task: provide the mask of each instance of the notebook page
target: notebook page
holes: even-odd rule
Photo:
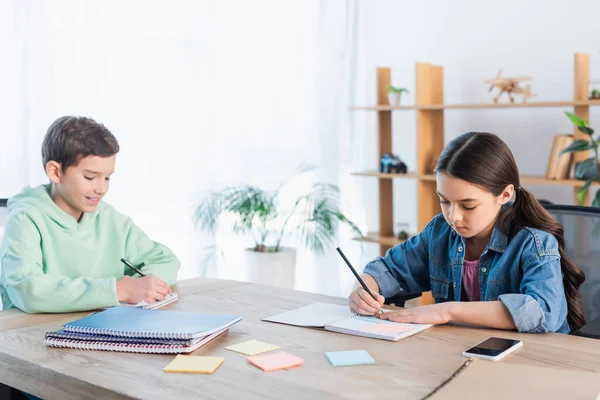
[[[429,324],[409,324],[392,322],[385,320],[381,320],[375,317],[361,316],[348,319],[336,321],[326,324],[325,329],[341,333],[387,340],[396,341],[413,335],[433,326]]]
[[[121,303],[122,306],[133,307],[139,307],[147,309],[157,309],[173,302],[177,301],[178,297],[177,293],[168,293],[162,300],[149,303],[142,301],[136,304]]]
[[[263,318],[262,321],[272,322],[285,324],[304,327],[324,327],[328,322],[344,319],[351,318],[356,315],[351,311],[347,305],[341,305],[322,303],[314,303],[309,305],[285,312],[269,317]]]

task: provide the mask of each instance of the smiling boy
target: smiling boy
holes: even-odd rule
[[[57,313],[97,309],[125,303],[151,302],[160,300],[171,291],[170,286],[175,283],[180,263],[176,256],[165,246],[152,240],[126,216],[119,213],[111,206],[102,201],[108,190],[110,178],[114,171],[119,146],[117,140],[107,128],[89,118],[66,116],[58,119],[50,126],[43,140],[42,151],[43,164],[50,183],[33,188],[27,187],[8,201],[9,214],[0,248],[0,292],[4,309],[16,307],[28,313]],[[146,277],[132,278],[134,272],[121,263],[121,257],[140,268]]]

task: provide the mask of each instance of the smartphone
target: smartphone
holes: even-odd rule
[[[496,337],[490,337],[483,341],[463,352],[463,357],[473,357],[493,361],[497,361],[499,360],[523,346],[523,342],[519,340],[508,339]]]

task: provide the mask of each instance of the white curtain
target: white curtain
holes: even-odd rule
[[[208,190],[244,182],[267,188],[275,186],[305,160],[321,166],[314,178],[338,184],[348,126],[353,36],[356,8],[354,1],[282,0],[177,0],[29,0],[0,2],[0,31],[4,58],[0,68],[0,106],[3,124],[0,157],[0,197],[9,197],[24,184],[36,185],[46,181],[40,161],[40,144],[45,131],[54,119],[63,115],[85,115],[105,124],[118,138],[121,148],[107,201],[131,217],[156,240],[164,242],[178,254],[183,264],[181,279],[198,274],[201,250],[210,240],[194,229],[193,212],[202,194]]]

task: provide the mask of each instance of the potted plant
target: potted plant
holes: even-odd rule
[[[564,112],[577,128],[580,131],[587,135],[587,139],[580,139],[576,140],[570,145],[562,151],[559,155],[569,152],[573,153],[581,151],[585,151],[594,150],[594,157],[581,161],[575,164],[575,176],[577,179],[586,180],[586,182],[578,192],[576,196],[579,204],[583,204],[584,199],[593,181],[599,180],[598,155],[598,147],[600,143],[600,138],[593,138],[594,132],[587,121],[570,112]],[[600,207],[600,191],[598,191],[592,203],[593,206]]]
[[[308,186],[306,191],[300,194],[288,192],[299,186],[293,184],[299,176],[314,168],[310,167],[303,169],[272,191],[249,185],[232,186],[219,191],[209,193],[199,204],[195,212],[196,223],[204,230],[214,235],[222,224],[236,234],[251,237],[254,243],[253,247],[245,249],[243,261],[247,270],[242,272],[246,280],[276,286],[293,287],[296,253],[295,248],[284,247],[283,242],[294,243],[322,255],[330,246],[340,223],[347,225],[361,237],[363,236],[359,228],[340,211],[338,187],[330,184],[316,183]]]
[[[401,97],[402,93],[410,93],[408,89],[404,88],[397,88],[393,86],[390,85],[388,88],[388,92],[389,104],[392,106],[399,106],[401,102]]]

